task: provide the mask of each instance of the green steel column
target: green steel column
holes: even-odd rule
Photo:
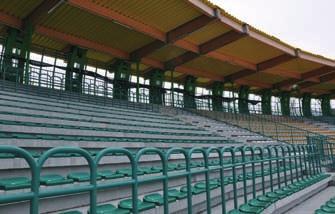
[[[65,80],[65,89],[69,91],[79,92],[80,93],[82,92],[82,88],[83,72],[86,62],[86,52],[88,51],[75,46],[72,46],[70,52],[67,56],[67,64]]]
[[[11,81],[15,81],[23,83],[24,78],[24,74],[26,77],[28,76],[29,62],[30,49],[32,37],[33,29],[32,25],[28,22],[21,33],[17,29],[11,28],[8,29],[8,34],[4,46],[4,59],[1,67],[2,79],[5,75],[5,79]],[[16,63],[13,63],[13,59],[15,59]]]
[[[174,107],[174,82],[173,84],[174,79],[173,81],[174,75],[174,70],[171,70],[171,106]]]
[[[240,113],[249,114],[248,103],[249,87],[244,85],[240,87],[239,92],[238,105],[239,111]]]
[[[271,99],[272,93],[271,89],[266,89],[262,91],[261,99],[262,109],[262,114],[270,115],[272,114],[271,107]]]
[[[280,100],[281,108],[282,115],[286,116],[290,116],[290,93],[288,92],[281,92],[280,96]]]
[[[213,111],[222,111],[223,109],[222,99],[223,95],[223,88],[224,90],[223,83],[221,82],[214,82],[213,87],[212,85],[212,90],[213,94],[212,97],[212,101]]]
[[[321,103],[322,115],[325,116],[332,116],[330,101],[330,95],[328,94],[324,94],[326,95],[322,95],[321,98]]]
[[[130,73],[130,63],[126,61],[122,60],[117,60],[112,66],[112,72],[113,70],[115,74],[114,76],[113,93],[113,97],[117,99],[128,100],[129,81]]]
[[[157,104],[161,105],[163,100],[163,88],[162,90],[164,79],[164,71],[163,71],[159,69],[154,69],[156,70],[151,71],[150,76],[150,88],[149,93],[150,103]]]
[[[192,76],[187,76],[185,80],[184,89],[184,93],[183,97],[184,101],[184,107],[187,108],[196,108],[195,97],[196,82],[196,78]]]
[[[307,93],[305,93],[304,95],[303,93],[302,102],[302,108],[303,116],[308,117],[312,116],[311,109],[311,94]]]
[[[19,32],[18,30],[13,28],[9,28],[7,32],[7,37],[5,41],[4,48],[5,48],[4,53],[4,57],[1,68],[2,68],[1,73],[1,78],[3,78],[10,81],[16,81],[16,79],[17,79],[15,75],[17,71],[17,69],[13,63],[12,59],[14,58],[18,58],[18,51],[14,51],[14,48],[17,48],[17,39]]]
[[[138,104],[139,102],[139,95],[140,97],[139,88],[139,71],[140,61],[136,61],[136,79],[137,77],[136,81],[137,79],[136,86],[136,100]]]
[[[25,83],[28,83],[29,79],[29,65],[30,53],[31,45],[33,30],[33,26],[31,23],[27,23],[24,29],[22,41],[21,51],[20,55],[19,66],[18,64],[19,70],[19,82],[23,83],[23,80],[25,80]]]

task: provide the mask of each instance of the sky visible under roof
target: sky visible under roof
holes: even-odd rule
[[[209,0],[211,1],[239,19],[269,34],[274,36],[287,43],[295,47],[330,58],[335,59],[335,25],[331,23],[335,20],[335,14],[334,10],[335,6],[335,0]]]

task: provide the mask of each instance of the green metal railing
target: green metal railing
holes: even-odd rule
[[[285,123],[285,122],[289,123],[293,119],[287,119],[286,117],[266,115],[250,114],[236,114],[223,112],[211,111],[189,110],[191,112],[217,120],[229,123],[248,130],[276,140],[292,144],[308,143],[308,138],[315,137],[319,137],[327,140],[331,142],[335,142],[335,139],[330,136],[326,136],[318,133],[302,129]]]
[[[142,93],[137,94],[128,89],[127,96],[123,95],[120,89],[118,93],[113,93],[114,88],[106,85],[104,81],[97,79],[83,81],[82,89],[82,93],[65,91],[65,74],[63,73],[52,70],[46,70],[41,68],[37,68],[33,66],[29,66],[29,72],[26,72],[23,82],[20,80],[19,69],[11,67],[6,68],[2,67],[0,73],[2,84],[2,90],[11,90],[17,91],[22,90],[36,94],[43,94],[49,97],[55,97],[58,99],[64,99],[70,96],[75,100],[81,102],[83,101],[97,103],[96,99],[93,100],[86,96],[89,95],[99,97],[103,101],[99,104],[106,104],[120,106],[128,108],[136,108],[154,111],[158,110],[151,104],[149,102],[149,95]],[[38,90],[39,87],[49,89],[47,90]],[[128,100],[120,99],[124,97],[128,97]],[[30,90],[26,88],[30,86]],[[10,79],[13,81],[6,81]],[[35,91],[34,86],[37,87]],[[139,103],[136,103],[138,99]]]
[[[211,209],[215,204],[211,204],[211,197],[221,197],[220,202],[222,213],[227,213],[227,194],[226,187],[232,184],[234,209],[239,207],[239,197],[243,197],[244,204],[251,198],[256,198],[260,190],[262,195],[268,192],[322,172],[322,161],[319,148],[313,144],[305,145],[272,146],[264,147],[227,147],[193,148],[189,149],[179,148],[171,148],[164,151],[156,148],[147,148],[141,149],[134,153],[126,149],[120,148],[107,148],[101,151],[94,157],[86,150],[75,147],[67,147],[53,148],[43,153],[37,160],[26,150],[11,146],[0,146],[0,153],[14,154],[16,158],[22,158],[28,163],[31,173],[31,187],[29,192],[13,193],[0,194],[0,204],[16,203],[30,200],[30,214],[39,214],[39,201],[44,198],[84,193],[89,193],[89,213],[96,213],[98,191],[111,189],[126,186],[131,188],[132,208],[133,213],[139,213],[137,201],[139,187],[145,183],[162,182],[163,186],[162,190],[164,200],[163,205],[164,213],[169,213],[168,190],[170,181],[176,178],[186,178],[187,198],[187,207],[188,213],[192,214],[192,176],[203,175],[206,188],[204,193],[207,213],[211,213]],[[40,187],[40,177],[45,161],[60,154],[76,154],[86,160],[90,174],[90,180],[88,184],[73,185],[66,188],[55,188],[49,189]],[[98,167],[103,157],[111,159],[115,155],[122,155],[127,157],[132,171],[131,178],[126,180],[102,182],[97,182]],[[141,157],[146,155],[157,155],[162,168],[161,173],[148,176],[137,176]],[[186,165],[184,170],[168,172],[168,165],[173,154],[184,157],[180,160]],[[201,154],[204,166],[192,169],[191,164],[193,160],[192,155],[196,153]],[[219,196],[212,196],[212,190],[211,181],[215,173],[220,177],[215,177],[219,183]],[[251,178],[251,193],[248,189],[248,182]],[[217,164],[212,164],[212,159],[218,160]],[[261,183],[261,187],[257,188],[257,183]],[[260,174],[255,170],[260,167]],[[241,183],[242,187],[238,187],[237,183]],[[225,178],[230,178],[228,184]],[[238,192],[242,190],[243,196]],[[238,170],[242,172],[238,176]]]

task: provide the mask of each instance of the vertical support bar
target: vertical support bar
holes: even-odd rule
[[[280,99],[281,109],[283,117],[284,116],[290,116],[290,93],[288,92],[281,92]]]
[[[184,102],[184,108],[188,108],[195,109],[196,107],[195,98],[196,82],[196,78],[192,76],[187,76],[185,80],[184,87],[184,92],[183,96]]]
[[[43,59],[44,61],[44,54],[45,50],[43,47],[41,58],[40,66],[39,66],[38,81],[38,86],[41,87],[41,83],[42,69]]]
[[[23,82],[27,84],[27,83],[29,80],[29,69],[30,53],[32,37],[34,29],[33,25],[31,23],[27,23],[24,30],[23,40],[22,44],[21,53],[20,59],[21,58],[23,62],[19,65],[21,80],[20,82],[23,83]]]
[[[55,74],[56,64],[56,60],[57,60],[55,56],[54,59],[52,74],[52,89],[56,88],[55,87]]]
[[[330,95],[328,94],[321,96],[321,103],[322,115],[325,116],[332,116],[331,108],[330,103]]]
[[[213,111],[222,111],[223,109],[222,101],[223,91],[223,83],[219,82],[215,82],[212,87],[212,107]],[[208,103],[209,105],[209,101],[208,99]]]
[[[139,69],[140,65],[140,61],[138,59],[136,62],[136,82],[137,80],[136,85],[136,101],[138,104],[140,100],[139,95],[140,97],[139,86],[139,73],[140,67]]]
[[[173,81],[174,75],[174,70],[175,69],[171,70],[171,106],[174,107],[175,106],[174,103],[174,79]]]
[[[239,100],[238,98],[239,104],[238,102],[239,113],[249,114],[248,104],[249,88],[248,86],[244,86],[244,85],[240,87],[239,92]]]
[[[302,108],[303,116],[308,117],[312,116],[311,109],[311,94],[307,93],[305,93],[304,95],[303,93],[302,102]]]
[[[272,91],[270,89],[266,89],[262,91],[261,99],[262,109],[262,114],[270,115],[272,114],[271,107],[271,101]]]

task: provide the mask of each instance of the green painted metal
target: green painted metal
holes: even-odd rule
[[[140,75],[139,77],[140,73],[139,75],[140,69],[140,61],[136,61],[136,102],[139,103],[140,97],[140,86],[139,79]]]
[[[321,96],[321,103],[322,115],[325,116],[332,116],[330,101],[330,95],[328,94]]]
[[[214,82],[212,88],[212,101],[213,111],[222,111],[223,109],[223,99],[222,101],[224,87],[222,82]]]
[[[20,83],[22,83],[24,78],[24,82],[28,82],[29,80],[29,68],[30,54],[32,39],[34,28],[32,24],[33,23],[27,22],[29,23],[25,23],[23,34],[22,44],[21,49],[19,64],[18,64]]]
[[[72,91],[80,93],[82,92],[83,72],[84,68],[87,63],[87,59],[86,56],[87,50],[80,48],[76,46],[72,46],[70,51],[67,55],[67,65],[65,79],[65,90],[70,91]]]
[[[164,92],[163,89],[164,75],[164,71],[163,71],[159,69],[154,69],[150,74],[150,88],[149,93],[150,103],[162,105],[163,103],[163,96]]]
[[[280,100],[282,115],[286,116],[290,116],[290,93],[288,92],[282,91],[284,92],[281,92],[280,96]]]
[[[203,173],[205,186],[204,193],[206,200],[206,212],[211,214],[211,190],[220,188],[221,197],[222,213],[227,213],[225,195],[227,194],[225,186],[232,185],[234,206],[235,211],[242,209],[250,209],[247,205],[251,200],[253,204],[265,206],[269,203],[261,200],[267,200],[271,197],[284,197],[292,192],[291,188],[322,172],[322,161],[327,160],[321,158],[319,147],[312,143],[307,145],[268,146],[264,148],[258,146],[254,147],[247,146],[237,147],[218,147],[200,148],[196,147],[188,149],[180,148],[170,148],[164,152],[160,149],[154,148],[146,148],[138,150],[135,154],[124,148],[107,148],[98,152],[94,158],[86,150],[75,147],[63,147],[50,149],[37,159],[33,158],[29,152],[13,146],[0,146],[0,153],[9,153],[25,159],[28,163],[32,173],[31,190],[18,195],[10,192],[0,196],[0,204],[30,200],[30,214],[39,214],[39,200],[43,198],[68,195],[86,192],[90,194],[90,204],[89,213],[96,213],[97,207],[97,190],[105,190],[125,186],[130,186],[132,190],[131,199],[131,211],[136,214],[140,212],[138,205],[138,189],[142,184],[159,181],[163,183],[162,194],[163,199],[159,202],[163,206],[164,213],[169,213],[169,192],[168,186],[170,180],[179,177],[185,177],[187,194],[188,213],[193,213],[192,206],[192,195],[197,193],[193,192],[192,176]],[[90,179],[88,184],[59,189],[40,189],[40,179],[44,163],[50,158],[65,153],[76,154],[86,159],[89,169]],[[127,157],[131,166],[131,179],[117,181],[97,183],[97,172],[100,161],[106,156],[110,159],[114,155]],[[141,157],[145,155],[157,155],[160,159],[162,172],[151,176],[139,177],[137,173]],[[169,173],[168,167],[170,156],[180,154],[184,159],[186,168]],[[200,167],[191,167],[192,157],[194,153],[201,154],[204,164]],[[212,173],[219,171],[219,178],[215,183],[211,177]],[[243,190],[243,204],[239,205],[239,197],[237,192]],[[210,160],[214,153],[219,160],[212,166]],[[246,195],[249,193],[247,180],[251,180],[251,199]],[[256,188],[256,177],[261,183],[261,189]],[[225,170],[231,170],[232,175],[225,175]],[[333,143],[328,147],[322,147],[322,149],[333,149]],[[273,172],[278,175],[276,182],[272,176]],[[280,174],[284,174],[284,181],[280,181]],[[260,171],[256,171],[256,167],[260,167]],[[242,171],[239,175],[237,171]],[[265,191],[269,188],[270,192]]]
[[[192,76],[187,76],[185,80],[184,87],[184,96],[183,94],[184,102],[184,107],[187,108],[195,109],[196,108],[195,97],[194,99],[196,87],[196,78]]]
[[[312,116],[311,109],[311,94],[307,93],[304,93],[302,99],[302,110],[303,114],[305,117],[309,117]]]
[[[128,100],[129,87],[130,87],[129,83],[130,73],[130,63],[126,61],[118,59],[112,66],[110,70],[114,71],[115,77],[114,75],[113,90],[113,98],[124,100]]]
[[[272,114],[271,101],[272,92],[271,89],[264,89],[261,94],[262,111],[263,114],[270,115]]]
[[[23,31],[21,32],[16,29],[12,28],[8,28],[7,37],[4,46],[3,58],[1,66],[1,76],[3,80],[8,80],[13,82],[22,83],[24,82],[25,70],[27,74],[29,62],[28,61],[29,59],[31,42],[32,38],[33,28],[31,24],[27,23],[25,26]]]
[[[249,114],[248,101],[249,91],[249,87],[244,85],[242,86],[241,86],[239,90],[239,94],[238,105],[239,113],[248,114]]]

